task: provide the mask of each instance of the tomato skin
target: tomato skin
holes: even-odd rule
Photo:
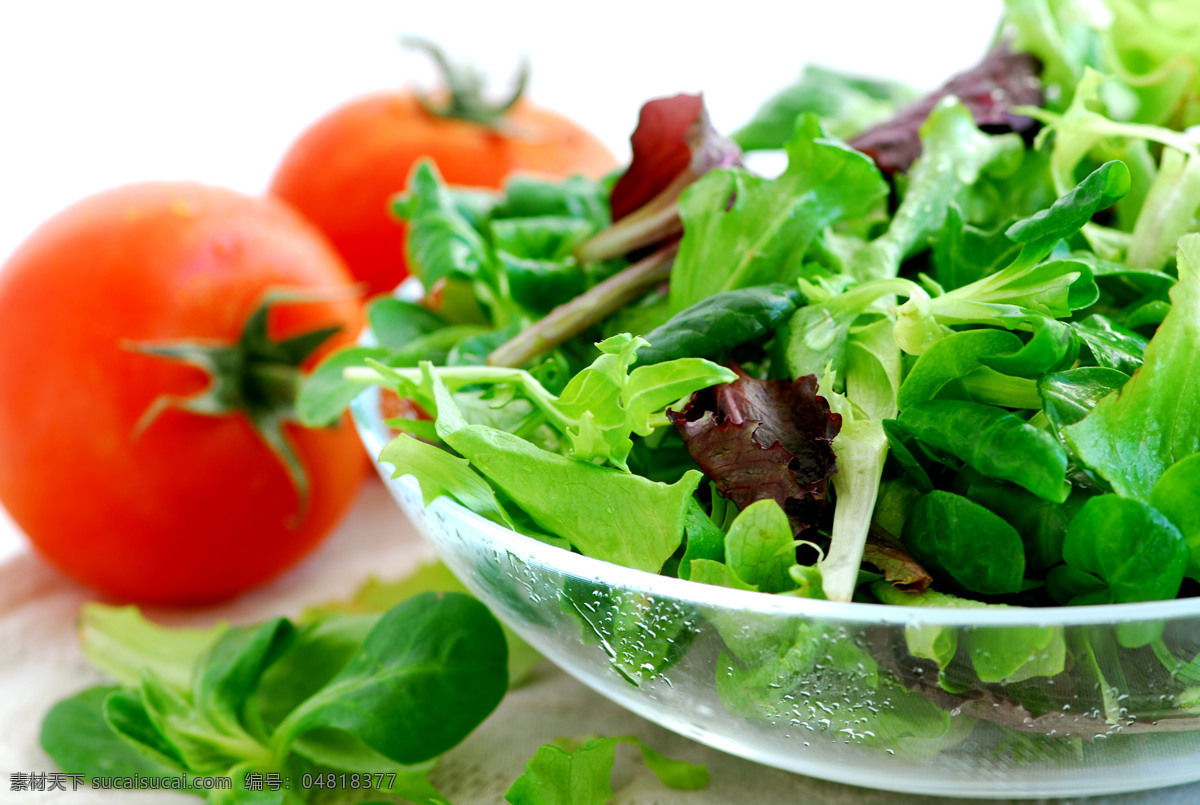
[[[412,165],[424,155],[433,159],[445,181],[454,185],[499,188],[510,172],[523,171],[559,178],[578,173],[596,179],[618,166],[612,154],[589,133],[560,116],[522,101],[506,114],[498,131],[473,122],[438,117],[423,109],[412,92],[396,91],[365,95],[336,108],[303,132],[286,154],[272,180],[269,192],[289,202],[327,235],[356,278],[367,283],[372,294],[390,292],[407,274],[404,252],[404,226],[388,214],[388,199],[405,188]]]
[[[351,283],[344,266],[319,233],[283,204],[198,184],[154,183],[122,187],[85,199],[46,222],[9,259],[0,276],[0,500],[43,557],[70,576],[117,599],[146,603],[197,604],[226,598],[275,576],[314,548],[352,503],[366,468],[362,449],[348,419],[326,431],[287,426],[311,482],[307,506],[298,517],[297,495],[278,458],[263,444],[243,414],[209,417],[168,408],[139,433],[136,426],[146,409],[162,394],[188,396],[208,387],[208,376],[196,368],[131,349],[136,342],[209,341],[234,344],[267,287],[334,288]],[[316,354],[353,340],[362,324],[359,302],[345,295],[333,301],[274,308],[268,320],[271,337],[280,338],[335,323],[344,328]]]

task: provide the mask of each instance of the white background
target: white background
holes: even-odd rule
[[[424,34],[483,67],[503,90],[522,53],[532,60],[531,100],[574,118],[597,134],[622,160],[628,156],[627,138],[641,101],[656,95],[704,91],[715,125],[726,132],[744,123],[759,103],[798,75],[804,63],[816,63],[858,73],[886,76],[929,89],[982,55],[993,35],[1002,0],[885,0],[693,3],[611,0],[591,3],[427,0],[303,3],[208,0],[204,2],[0,2],[0,262],[45,218],[87,194],[126,182],[155,179],[190,179],[261,193],[285,148],[306,125],[336,104],[363,92],[410,83],[428,87],[434,74],[421,59],[396,47],[396,34]],[[21,549],[22,541],[0,510],[0,556]],[[64,467],[63,491],[71,487]]]

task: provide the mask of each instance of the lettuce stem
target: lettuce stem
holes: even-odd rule
[[[526,364],[534,358],[577,335],[639,298],[658,284],[668,280],[679,243],[672,243],[637,262],[590,289],[573,300],[554,309],[551,313],[499,347],[488,356],[487,365],[516,367]]]

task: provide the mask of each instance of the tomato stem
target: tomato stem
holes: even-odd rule
[[[294,403],[302,378],[300,366],[322,344],[337,332],[337,327],[319,328],[278,342],[268,335],[267,317],[272,305],[324,302],[346,294],[345,289],[272,289],[265,294],[260,305],[246,321],[240,340],[235,343],[214,343],[196,340],[185,340],[157,343],[140,342],[123,344],[124,348],[144,354],[188,364],[203,370],[211,380],[204,390],[191,396],[163,395],[153,401],[135,425],[134,437],[140,437],[165,410],[172,408],[203,416],[244,415],[261,440],[279,460],[297,494],[296,524],[300,521],[307,507],[309,491],[308,475],[285,428],[286,424],[296,422]]]
[[[438,68],[442,81],[445,86],[446,98],[444,102],[435,103],[429,94],[421,93],[416,96],[418,102],[426,112],[437,117],[464,120],[495,129],[501,128],[505,116],[519,101],[526,90],[529,78],[529,61],[522,57],[512,91],[508,98],[497,104],[489,103],[484,96],[484,76],[471,65],[453,62],[439,46],[429,40],[418,37],[401,37],[399,41],[404,46],[424,52],[430,56]]]

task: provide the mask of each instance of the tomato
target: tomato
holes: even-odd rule
[[[328,350],[353,340],[361,326],[360,304],[347,290],[353,281],[337,254],[311,225],[281,203],[197,184],[153,183],[122,187],[85,199],[46,222],[11,256],[0,277],[0,500],[43,557],[73,578],[121,600],[188,605],[226,598],[277,575],[313,549],[352,503],[366,468],[363,452],[348,419],[329,429],[308,430],[289,423],[280,429],[309,488],[295,482],[279,452],[271,450],[244,411],[205,416],[184,409],[214,386],[207,372],[164,354],[188,344],[206,353],[235,344],[269,288],[309,289],[320,301],[271,305],[266,317],[266,336],[274,342],[332,324],[342,328],[307,357],[297,350],[296,366],[256,362],[227,389],[257,409]],[[169,402],[154,416],[146,415],[156,401]]]
[[[389,215],[388,200],[404,188],[413,163],[424,155],[433,159],[444,179],[450,184],[497,188],[512,171],[532,172],[558,178],[578,173],[596,179],[616,167],[615,158],[597,139],[571,121],[520,99],[497,120],[488,123],[433,114],[414,91],[397,90],[368,95],[336,108],[303,132],[286,154],[271,182],[270,192],[294,205],[328,236],[356,278],[367,283],[372,294],[391,291],[406,275],[403,225]],[[480,110],[480,101],[459,99],[450,104]],[[471,90],[450,87],[452,99]]]

